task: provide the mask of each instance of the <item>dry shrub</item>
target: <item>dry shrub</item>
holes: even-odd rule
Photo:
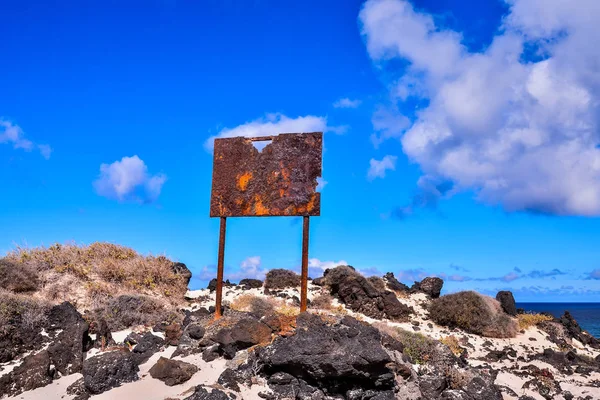
[[[169,304],[164,301],[150,297],[141,295],[124,295],[110,299],[101,307],[95,310],[96,316],[105,319],[111,331],[117,331],[139,325],[152,326],[161,323],[171,324],[173,322],[180,322],[181,315],[175,312]]]
[[[447,346],[452,352],[457,357],[461,355],[464,351],[455,335],[449,335],[451,336],[441,337],[440,342]]]
[[[299,287],[301,280],[300,275],[299,275],[292,271],[284,269],[274,269],[269,271],[266,275],[264,287],[268,289],[284,289],[290,287]]]
[[[464,371],[454,368],[449,368],[444,371],[444,374],[451,389],[458,390],[465,388],[468,384],[472,378],[468,372]]]
[[[47,303],[29,296],[14,294],[0,289],[0,334],[5,334],[12,328],[16,327],[21,329],[34,330],[38,330],[45,324],[50,305]]]
[[[544,314],[530,313],[526,313],[524,314],[520,314],[517,316],[520,330],[526,330],[543,322],[550,321],[554,319],[552,316]]]
[[[81,287],[87,288],[89,292],[79,296],[79,305],[83,307],[97,306],[99,297],[105,297],[101,292],[108,292],[115,296],[132,292],[164,298],[171,298],[174,304],[184,301],[183,296],[187,290],[186,278],[174,272],[173,262],[162,256],[142,256],[131,249],[123,246],[107,243],[96,242],[89,245],[56,244],[49,247],[25,248],[18,247],[6,256],[5,261],[17,266],[18,271],[29,271],[41,281],[43,287],[41,295],[51,300],[70,298],[65,282],[69,280],[71,294]],[[71,280],[57,278],[56,274],[71,277]]]
[[[39,283],[37,273],[34,269],[20,263],[15,263],[5,259],[0,259],[0,288],[2,288],[15,293],[22,293],[35,291],[38,289]]]
[[[512,318],[502,311],[501,307],[498,301],[487,296],[482,295],[472,291],[465,291],[447,295],[434,300],[429,307],[430,316],[432,320],[441,325],[460,328],[468,332],[489,337],[502,338],[515,337],[518,330],[518,324],[516,319]]]
[[[230,307],[235,310],[240,311],[249,312],[255,315],[260,318],[269,314],[273,313],[275,309],[275,305],[273,301],[269,299],[249,294],[242,294],[234,299],[231,304]]]
[[[318,295],[313,298],[309,305],[309,308],[319,310],[330,310],[333,308],[332,303],[333,299],[331,295],[325,292]]]

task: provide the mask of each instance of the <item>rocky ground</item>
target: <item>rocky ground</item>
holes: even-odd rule
[[[299,277],[290,271],[272,270],[264,282],[246,278],[237,284],[225,283],[223,318],[214,320],[214,280],[207,289],[187,293],[178,318],[169,318],[152,326],[137,324],[115,332],[110,325],[123,327],[126,307],[141,307],[129,297],[118,301],[98,318],[89,318],[86,312],[67,302],[43,309],[43,318],[26,318],[28,307],[22,307],[0,330],[0,398],[17,399],[234,399],[432,399],[481,400],[508,399],[600,399],[600,343],[580,328],[568,313],[558,320],[548,316],[518,314],[511,292],[500,292],[496,300],[470,292],[440,297],[443,280],[429,277],[408,288],[388,273],[382,278],[365,278],[348,267],[337,267],[309,283],[309,312],[299,314]],[[23,298],[7,294],[0,304],[0,315],[12,304],[25,304]],[[118,314],[119,325],[107,318]]]

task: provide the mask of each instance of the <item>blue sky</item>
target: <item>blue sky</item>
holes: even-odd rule
[[[208,218],[212,165],[210,138],[294,131],[325,130],[321,217],[311,219],[311,274],[343,260],[370,275],[392,271],[406,283],[432,274],[446,278],[445,292],[473,289],[492,294],[501,289],[513,290],[518,301],[600,301],[600,219],[600,94],[599,51],[590,44],[600,37],[600,7],[592,0],[582,0],[581,8],[567,7],[559,0],[463,2],[456,0],[411,2],[400,0],[275,2],[209,1],[42,2],[5,0],[1,4],[0,129],[0,254],[20,245],[36,246],[69,241],[80,243],[107,241],[130,246],[143,253],[165,254],[188,265],[195,274],[192,287],[202,286],[213,275],[217,256],[218,220]],[[231,219],[227,223],[226,274],[233,279],[261,275],[270,268],[299,268],[302,224],[299,218]]]

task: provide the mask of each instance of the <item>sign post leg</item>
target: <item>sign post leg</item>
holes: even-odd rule
[[[302,253],[302,261],[301,284],[301,300],[300,311],[302,312],[306,311],[307,307],[307,295],[308,273],[308,260],[309,238],[309,216],[303,216],[303,230]]]
[[[219,251],[218,252],[218,263],[217,280],[216,291],[215,314],[215,319],[219,319],[221,316],[221,309],[222,297],[223,281],[224,259],[225,244],[226,228],[226,217],[221,217],[220,220]]]

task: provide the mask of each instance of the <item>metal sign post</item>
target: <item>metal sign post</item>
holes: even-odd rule
[[[210,217],[220,217],[220,230],[215,311],[215,318],[220,318],[221,312],[225,242],[227,217],[269,216],[303,216],[301,291],[301,312],[306,311],[307,301],[309,229],[309,217],[320,215],[320,193],[316,192],[317,178],[321,176],[322,152],[322,131],[312,133],[288,133],[271,136],[252,138],[242,137],[215,139],[214,150]],[[261,151],[257,150],[253,145],[253,141],[272,141]]]

